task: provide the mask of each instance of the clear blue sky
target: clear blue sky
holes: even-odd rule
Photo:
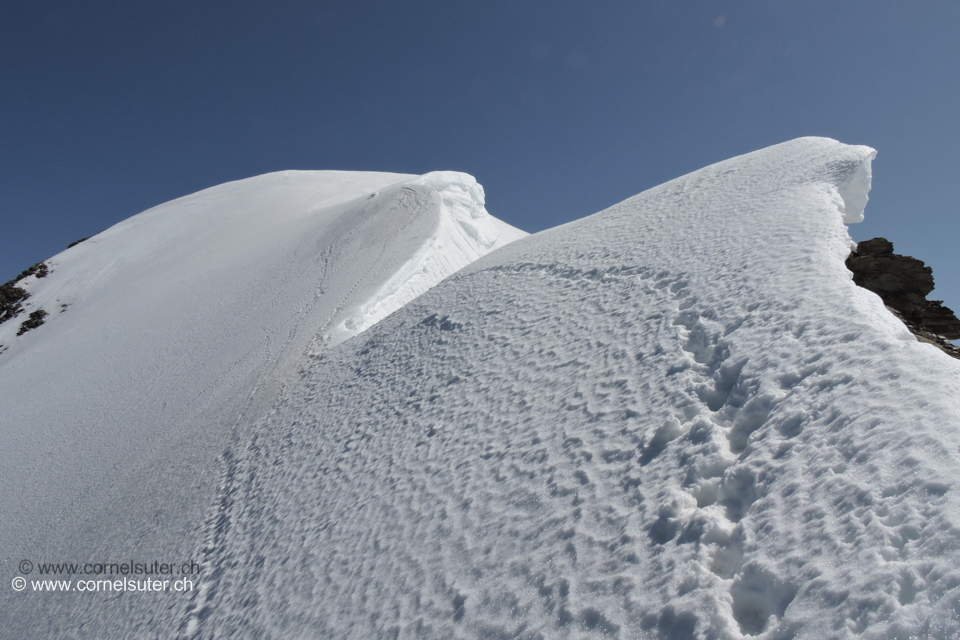
[[[96,1],[0,0],[0,283],[70,243],[162,202],[223,182],[282,169],[374,170],[415,173],[446,169],[470,172],[486,187],[488,211],[530,233],[590,214],[664,181],[723,159],[803,135],[822,135],[879,149],[866,222],[850,227],[855,240],[885,235],[902,251],[933,265],[938,287],[933,295],[960,312],[960,160],[960,3],[955,0],[571,1],[498,0],[376,1]]]

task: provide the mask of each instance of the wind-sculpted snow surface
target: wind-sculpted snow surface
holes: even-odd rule
[[[869,184],[871,150],[808,137],[729,160],[659,186],[591,217],[523,239],[472,264],[354,340],[307,359],[298,382],[248,438],[230,451],[205,550],[205,580],[179,627],[186,636],[208,638],[811,638],[960,638],[960,363],[914,339],[873,294],[856,287],[843,263],[852,246],[842,216],[859,217]]]
[[[18,284],[30,293],[25,310],[42,309],[49,314],[44,324],[18,337],[20,318],[0,324],[0,426],[0,514],[0,556],[7,580],[16,576],[18,562],[113,562],[192,559],[205,540],[203,527],[219,481],[218,457],[271,407],[305,353],[318,353],[366,328],[476,258],[525,234],[485,212],[482,189],[469,175],[438,172],[421,176],[375,173],[289,171],[265,175],[208,189],[141,213],[45,262],[50,273],[43,278],[27,277]],[[87,637],[104,638],[171,637],[159,619],[188,600],[184,595],[20,593],[3,589],[4,637]]]

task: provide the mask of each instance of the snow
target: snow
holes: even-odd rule
[[[865,157],[853,173],[838,186],[838,192],[843,201],[843,221],[848,224],[863,222],[864,213],[872,183],[871,163],[875,156],[875,152]]]
[[[863,218],[874,150],[821,138],[803,138],[718,163],[640,194],[593,216],[517,240],[481,257],[492,238],[513,239],[518,233],[482,214],[482,191],[470,177],[445,173],[416,177],[340,174],[358,182],[319,234],[287,222],[252,233],[259,243],[221,270],[181,270],[179,255],[163,274],[152,263],[136,274],[124,261],[124,248],[136,241],[143,259],[162,260],[171,244],[139,231],[92,258],[83,269],[85,287],[130,273],[121,297],[137,303],[98,320],[113,363],[127,353],[131,327],[150,318],[150,333],[135,344],[138,359],[159,339],[165,353],[148,362],[161,367],[123,414],[131,433],[99,434],[72,386],[81,375],[75,351],[61,361],[73,368],[56,378],[57,354],[100,334],[80,325],[82,298],[0,356],[0,388],[12,406],[0,431],[5,514],[15,513],[0,534],[8,576],[23,555],[194,557],[204,564],[200,587],[187,597],[72,598],[28,593],[4,595],[13,630],[53,637],[95,637],[552,638],[960,638],[960,362],[914,339],[873,294],[855,286],[843,263],[853,244],[843,223]],[[244,262],[288,265],[263,272],[264,291],[282,293],[251,308],[248,324],[261,331],[247,374],[269,382],[198,383],[197,370],[226,371],[216,357],[234,300],[260,283],[242,270]],[[224,413],[194,413],[187,425],[159,404],[173,386],[221,401]],[[47,286],[68,297],[68,251],[56,259],[50,283],[32,283],[38,305]],[[338,268],[319,269],[298,299],[292,292],[319,246]],[[186,285],[216,292],[217,315],[188,321],[209,306],[177,295]],[[100,401],[94,357],[85,370],[91,415],[121,409]],[[401,212],[438,211],[440,222],[405,225]],[[13,478],[18,455],[48,476]],[[268,230],[298,238],[311,250],[269,238]],[[178,236],[183,243],[205,231],[195,225]],[[278,187],[261,202],[279,202],[287,191]],[[452,274],[413,299],[439,273]],[[307,331],[295,327],[316,306]]]
[[[956,637],[960,630],[960,515],[956,493],[960,364],[930,346],[903,339],[904,329],[873,295],[854,286],[843,262],[852,245],[842,220],[863,199],[872,150],[821,139],[801,139],[717,164],[639,195],[597,215],[520,240],[471,264],[365,333],[305,365],[302,377],[244,442],[222,488],[235,499],[211,521],[225,523],[209,540],[207,566],[225,567],[190,611],[186,628],[201,637],[414,637],[833,638]]]
[[[484,209],[482,188],[469,176],[453,173],[411,175],[325,171],[284,171],[218,186],[145,211],[48,260],[51,273],[43,279],[27,278],[19,284],[31,293],[23,315],[0,326],[0,427],[0,473],[5,491],[0,499],[0,542],[9,574],[23,558],[52,562],[86,558],[190,558],[217,485],[217,459],[249,424],[270,408],[286,379],[295,374],[304,353],[316,353],[366,328],[474,259],[525,234],[490,216]],[[17,337],[20,322],[36,307],[51,313],[44,325]],[[37,622],[24,614],[24,629]],[[337,328],[352,318],[350,329]]]
[[[432,172],[415,180],[410,184],[428,188],[441,212],[438,226],[428,240],[409,258],[399,271],[337,328],[334,342],[338,343],[368,328],[451,274],[495,248],[519,238],[526,234],[489,215],[484,208],[485,196],[483,189],[471,175],[455,172]]]

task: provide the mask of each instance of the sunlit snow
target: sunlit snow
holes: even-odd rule
[[[2,559],[11,577],[22,558],[45,562],[197,557],[205,520],[218,485],[218,459],[254,421],[268,411],[306,353],[319,353],[369,326],[476,258],[525,234],[491,216],[484,210],[483,191],[471,176],[448,172],[417,176],[377,173],[285,171],[226,184],[169,202],[133,217],[48,260],[50,275],[20,282],[31,293],[26,311],[42,308],[51,313],[42,326],[17,337],[21,317],[0,325],[0,394],[0,473],[4,489],[0,498]],[[122,613],[129,607],[156,607],[157,603],[114,602],[108,597],[30,600],[7,589],[2,594],[16,610],[21,637],[53,637],[80,624],[94,637],[125,637],[151,615]]]
[[[231,566],[217,578],[194,628],[210,637],[252,636],[545,638],[568,637],[734,638],[955,637],[960,631],[960,514],[956,492],[960,363],[913,339],[872,294],[855,287],[843,263],[852,245],[842,220],[866,201],[872,150],[805,138],[718,164],[650,190],[595,216],[523,239],[472,264],[344,347],[306,366],[302,380],[252,433],[226,486],[238,492],[208,557],[211,566]]]
[[[86,268],[74,315],[91,323],[67,325],[73,306],[0,357],[5,416],[0,435],[6,512],[20,515],[1,531],[7,575],[29,554],[84,556],[181,554],[203,562],[201,586],[188,597],[73,598],[48,594],[4,594],[16,630],[43,628],[45,637],[94,637],[297,638],[617,638],[698,639],[960,638],[960,362],[915,339],[874,294],[855,286],[844,263],[852,244],[844,223],[861,220],[870,187],[873,149],[806,137],[728,160],[651,189],[598,214],[488,250],[521,234],[484,215],[480,186],[463,174],[412,176],[336,174],[362,183],[343,210],[371,212],[337,216],[308,233],[309,212],[255,232],[302,238],[302,244],[268,243],[202,273],[173,266],[202,249],[233,254],[234,243],[192,240],[226,232],[229,218],[180,233],[175,244],[134,230]],[[238,337],[253,350],[242,384],[231,380],[229,366],[214,360],[231,314],[201,315],[236,296],[268,297],[279,296],[250,310],[258,338]],[[95,381],[134,348],[147,355],[158,341],[150,385],[120,408]],[[124,272],[124,314],[94,315],[96,282]],[[226,413],[192,413],[188,424],[166,403],[173,388],[195,408],[216,397]],[[173,291],[209,277],[209,291],[170,318]],[[55,258],[50,290],[70,302],[70,252]],[[243,198],[283,201],[287,177],[275,174]],[[321,267],[301,290],[290,286],[318,255],[336,255],[336,269]],[[244,260],[280,266],[229,288]],[[151,262],[138,272],[124,268],[124,247],[135,242]],[[199,469],[203,456],[183,454],[187,445],[219,454],[218,464]],[[202,194],[167,204],[171,219],[191,220],[185,205]],[[431,222],[403,222],[420,206],[441,214]],[[104,434],[95,417],[118,411]],[[323,309],[300,331],[297,319],[312,310]],[[130,343],[131,326],[150,327]],[[263,373],[280,361],[284,376]],[[34,304],[47,303],[39,283]]]

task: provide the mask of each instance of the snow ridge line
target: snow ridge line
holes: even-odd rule
[[[307,353],[316,354],[326,346],[332,346],[329,332],[332,324],[339,319],[348,302],[362,284],[366,282],[370,275],[383,259],[391,239],[385,239],[381,246],[377,256],[370,264],[361,277],[357,279],[351,288],[341,299],[330,316],[317,332],[317,336]],[[400,186],[400,203],[393,203],[392,210],[400,209],[407,213],[407,220],[398,229],[397,234],[399,235],[413,223],[419,213],[428,203],[431,196],[437,191],[431,188],[424,200],[419,199],[421,192],[413,186]],[[365,306],[367,300],[356,305],[357,308]],[[406,206],[408,202],[413,202],[413,206]]]

